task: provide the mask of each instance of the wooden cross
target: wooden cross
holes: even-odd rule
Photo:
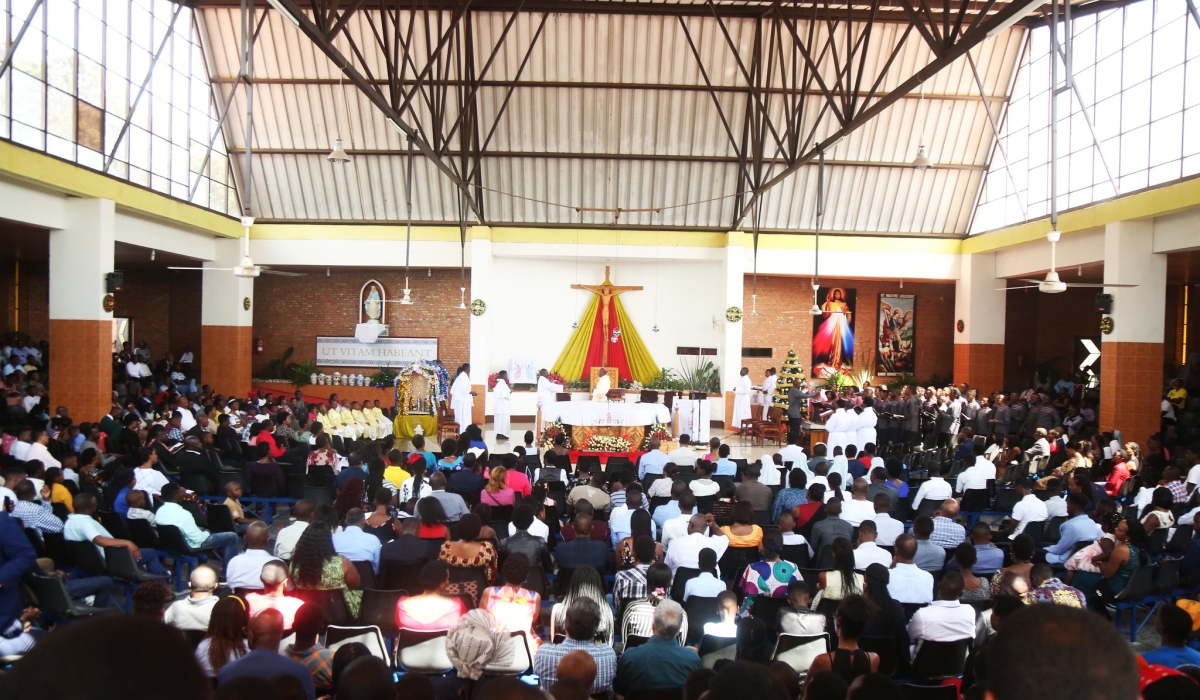
[[[643,290],[643,286],[617,286],[612,284],[610,280],[610,266],[605,266],[605,281],[599,285],[589,285],[573,284],[570,288],[588,290],[600,296],[601,300],[601,316],[604,339],[602,354],[602,366],[608,366],[608,343],[610,336],[610,328],[609,311],[612,299],[623,292]]]

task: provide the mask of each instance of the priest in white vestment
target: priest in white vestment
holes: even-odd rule
[[[459,425],[460,432],[464,431],[472,422],[473,394],[471,390],[471,381],[469,375],[470,365],[465,363],[460,368],[452,383],[450,390],[450,406],[454,413],[455,422]]]
[[[863,399],[862,412],[857,415],[856,426],[855,444],[860,454],[867,443],[875,444],[877,436],[876,428],[878,417],[874,408],[874,400],[868,397]]]
[[[773,406],[773,399],[777,383],[777,379],[774,369],[768,369],[762,385],[763,401],[762,420],[768,420],[770,410]]]
[[[608,400],[608,393],[611,387],[611,381],[607,374],[607,370],[601,367],[595,387],[592,392],[591,399],[597,402]]]
[[[749,368],[743,366],[734,389],[734,402],[732,414],[732,428],[740,430],[741,421],[753,418],[751,403],[752,384],[749,375]]]
[[[511,428],[510,420],[511,410],[511,389],[508,384],[506,370],[498,373],[493,393],[494,428],[497,440],[508,440],[507,434]]]
[[[553,382],[548,377],[548,371],[545,369],[541,369],[538,374],[537,387],[537,401],[540,415],[544,414],[557,400],[556,394],[564,391],[564,386]],[[544,429],[542,423],[536,426],[539,436]]]

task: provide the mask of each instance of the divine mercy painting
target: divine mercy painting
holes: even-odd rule
[[[823,313],[814,317],[814,327],[812,345],[812,377],[827,377],[843,370],[850,371],[853,365],[855,342],[853,327],[856,299],[856,290],[839,287],[821,288],[818,292],[818,304]]]

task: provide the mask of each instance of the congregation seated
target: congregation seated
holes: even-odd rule
[[[808,585],[802,580],[792,580],[787,587],[788,607],[781,608],[777,614],[776,627],[779,633],[800,636],[807,636],[818,635],[825,633],[827,624],[825,616],[812,609],[812,598]]]
[[[419,537],[419,522],[417,518],[391,519],[395,537],[382,545],[379,551],[377,578],[379,588],[392,589],[402,587],[395,584],[403,578],[405,570],[419,570],[425,563],[438,559],[438,547],[433,543]],[[460,522],[459,531],[460,537],[477,536],[479,526],[478,517],[468,513]]]
[[[646,643],[624,652],[619,659],[612,689],[619,695],[627,697],[636,692],[676,688],[682,688],[689,674],[703,665],[696,652],[681,645],[678,641],[684,621],[684,612],[677,602],[663,599],[654,609],[651,627],[652,635]]]
[[[907,628],[908,634],[914,645],[912,652],[915,659],[922,642],[950,642],[974,638],[976,629],[976,614],[973,608],[960,602],[963,591],[963,577],[957,572],[945,572],[939,584],[938,597],[931,604],[916,611],[909,622]]]
[[[226,665],[244,656],[249,650],[246,643],[245,634],[250,618],[246,602],[232,596],[218,600],[213,606],[204,637],[195,649],[195,658],[205,676],[214,679]]]
[[[610,557],[607,539],[593,539],[594,532],[592,514],[585,512],[578,512],[570,528],[563,529],[564,534],[569,530],[576,536],[561,543],[556,547],[555,555],[558,566],[562,569],[573,570],[583,566],[589,566],[602,571],[610,568]]]
[[[729,540],[729,547],[762,550],[763,546],[763,531],[761,527],[754,523],[754,506],[748,501],[739,500],[734,505],[732,513],[733,524],[722,527],[722,531]]]
[[[858,567],[854,550],[852,550],[849,541],[844,538],[839,538],[833,542],[833,570],[820,572],[817,585],[818,593],[814,601],[818,606],[823,601],[841,601],[848,595],[856,593],[861,594],[864,589],[864,575],[855,571]]]
[[[684,603],[693,595],[706,598],[715,597],[726,590],[725,583],[718,578],[717,569],[718,560],[715,550],[708,548],[699,551],[698,562],[699,574],[686,582],[682,598]]]
[[[637,563],[633,550],[633,544],[639,539],[643,537],[654,539],[654,530],[652,518],[648,511],[639,508],[633,511],[629,517],[628,524],[629,530],[626,536],[616,543],[614,549],[614,561],[618,570],[630,568]],[[662,544],[656,543],[654,561],[661,563],[664,559],[664,549]]]
[[[671,569],[664,564],[655,563],[646,568],[643,588],[637,589],[638,597],[630,597],[636,592],[631,589],[622,596],[623,613],[621,617],[620,632],[623,640],[628,640],[631,635],[645,638],[652,637],[654,610],[666,600],[670,591],[672,578]],[[685,612],[682,616],[677,641],[682,645],[687,636],[687,617]]]
[[[113,538],[110,532],[94,517],[97,510],[97,502],[95,496],[89,493],[80,493],[74,497],[75,512],[69,515],[63,530],[64,539],[69,542],[91,542],[95,544],[102,558],[106,557],[103,547],[115,546],[127,548],[140,567],[153,574],[160,575],[165,572],[159,560],[159,553],[149,548],[140,548],[131,541]]]
[[[933,573],[943,569],[946,559],[946,550],[931,541],[931,536],[934,530],[933,519],[929,516],[923,515],[915,519],[912,529],[912,533],[917,542],[917,550],[914,562],[920,569]]]
[[[218,599],[215,593],[218,583],[217,573],[207,566],[196,566],[191,573],[189,583],[190,594],[186,598],[173,602],[166,610],[163,621],[178,629],[186,631],[204,631],[208,629],[213,608]]]
[[[527,504],[523,503],[514,509],[510,529],[511,535],[501,543],[500,550],[502,555],[509,557],[517,553],[521,553],[525,555],[531,565],[541,566],[545,572],[552,569],[551,561],[545,538],[533,533],[533,526],[535,522],[545,528],[545,524],[535,518],[533,507]]]
[[[953,550],[953,560],[958,566],[958,571],[963,581],[963,590],[959,600],[966,603],[984,603],[991,599],[992,587],[989,578],[978,576],[973,572],[978,560],[978,551],[973,544],[965,542]],[[946,573],[954,573],[948,569]]]
[[[296,612],[293,625],[294,641],[283,648],[280,653],[286,658],[302,664],[310,673],[315,692],[318,697],[328,695],[332,687],[332,667],[334,652],[321,645],[318,641],[324,624],[324,612],[320,606],[314,603],[304,603]]]
[[[575,516],[587,515],[591,523],[590,539],[604,544],[607,551],[610,540],[607,522],[595,518],[595,510],[591,502],[584,498],[575,502],[574,506]],[[573,520],[559,530],[565,544],[574,540],[576,535],[576,530],[573,526]]]
[[[915,565],[914,560],[917,550],[917,541],[911,535],[901,535],[896,541],[894,563],[890,573],[888,589],[892,597],[902,604],[929,604],[933,598],[933,576]]]
[[[374,573],[378,574],[380,566],[380,555],[382,546],[378,537],[364,532],[365,516],[361,508],[355,507],[348,510],[344,517],[344,526],[341,532],[332,535],[332,540],[336,553],[353,563],[358,562],[365,562],[370,564]]]
[[[880,656],[876,653],[859,649],[858,640],[862,633],[867,620],[873,612],[871,605],[864,597],[858,594],[850,594],[840,602],[834,615],[834,624],[838,639],[838,646],[831,651],[817,656],[809,666],[806,678],[809,685],[819,673],[830,671],[837,675],[848,685],[859,677],[879,671]]]
[[[448,593],[450,582],[450,568],[445,562],[435,560],[425,564],[420,573],[420,582],[424,594],[399,597],[396,613],[396,623],[398,628],[421,632],[449,630],[467,611],[462,599]]]
[[[600,601],[605,599],[604,585],[599,571],[589,566],[584,566],[573,570],[566,592],[560,597],[551,610],[551,634],[556,638],[566,630],[566,614],[575,601],[582,600]],[[612,606],[605,604],[599,606],[599,620],[593,636],[588,641],[611,648],[615,629]]]
[[[458,540],[443,542],[440,547],[438,558],[451,567],[460,568],[477,568],[483,570],[485,582],[489,583],[496,580],[498,561],[497,551],[492,542],[487,540],[482,525],[477,529],[468,516],[459,521]],[[473,534],[474,538],[468,538]]]
[[[479,602],[479,608],[490,612],[499,622],[502,629],[511,632],[525,632],[531,652],[536,650],[541,641],[535,630],[540,617],[542,599],[539,593],[528,590],[524,587],[530,574],[530,561],[524,553],[519,552],[508,555],[501,569],[501,585],[484,589]]]
[[[258,678],[269,681],[279,675],[289,675],[300,681],[308,700],[315,700],[316,696],[312,676],[305,665],[281,655],[279,647],[283,637],[283,619],[280,613],[274,610],[266,610],[250,618],[247,628],[249,651],[238,659],[226,664],[218,674],[218,689],[245,677]]]
[[[724,590],[717,594],[715,604],[717,619],[704,625],[703,632],[705,636],[728,638],[738,638],[738,617],[739,607],[736,594],[732,591]]]

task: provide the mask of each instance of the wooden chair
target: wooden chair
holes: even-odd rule
[[[437,426],[437,439],[439,443],[446,437],[458,438],[459,434],[459,429],[458,425],[453,418],[448,417],[450,413],[445,400],[441,400],[437,402],[436,410]]]
[[[758,421],[755,429],[756,433],[756,437],[760,445],[765,445],[766,440],[772,440],[782,447],[787,434],[787,426],[783,419],[783,410],[777,407],[771,407],[768,412],[768,421]]]

